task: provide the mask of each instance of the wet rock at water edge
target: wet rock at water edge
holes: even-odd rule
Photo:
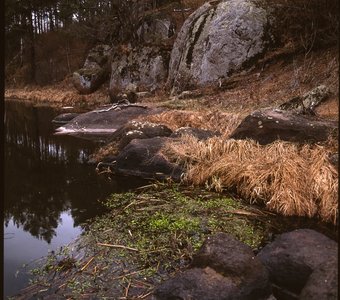
[[[330,261],[334,261],[338,254],[338,244],[322,234],[310,229],[300,229],[279,235],[274,241],[263,248],[256,257],[265,265],[269,272],[271,282],[278,286],[286,289],[291,292],[298,294],[306,284],[311,274],[322,265]]]
[[[151,178],[162,179],[171,178],[176,181],[179,181],[183,171],[181,167],[172,163],[162,154],[161,150],[169,138],[165,137],[153,137],[155,138],[143,139],[133,139],[127,146],[123,148],[115,159],[115,162],[112,168],[114,172],[119,174],[136,176],[144,178]]]
[[[162,284],[156,288],[154,295],[156,299],[267,299],[271,294],[271,290],[268,272],[259,260],[255,256],[250,247],[238,241],[228,234],[223,233],[219,233],[208,238],[198,252],[194,257],[191,269],[187,270]]]
[[[277,109],[269,109],[255,111],[246,117],[230,136],[230,138],[237,139],[252,139],[259,142],[261,144],[268,144],[276,140],[281,140],[300,143],[317,142],[326,141],[330,135],[334,136],[338,136],[338,122],[336,121],[321,120],[309,115],[297,115],[290,111],[285,111]]]
[[[66,134],[81,137],[94,135],[108,138],[119,128],[137,117],[142,116],[156,114],[162,112],[164,109],[154,108],[148,108],[143,106],[133,105],[115,105],[103,108],[102,108],[81,114],[73,119],[65,125],[56,129],[56,134]]]
[[[64,113],[59,115],[52,120],[53,123],[58,124],[65,124],[67,123],[79,115],[79,113]]]
[[[139,121],[133,120],[120,128],[111,136],[110,141],[117,141],[119,145],[118,147],[120,151],[134,139],[144,139],[156,137],[167,137],[172,134],[172,130],[165,125],[157,124],[145,121]]]
[[[237,294],[237,283],[231,278],[225,277],[211,268],[207,267],[203,269],[199,268],[194,268],[187,270],[157,287],[152,298],[155,300],[168,300],[179,299],[183,300],[196,299],[214,300],[233,299],[230,295],[234,295]]]
[[[84,64],[83,68],[80,69],[73,73],[73,77],[72,81],[75,88],[82,94],[89,94],[93,92],[98,89],[103,82],[108,79],[109,73],[109,59],[111,51],[111,47],[107,45],[98,45],[92,49],[91,49]]]

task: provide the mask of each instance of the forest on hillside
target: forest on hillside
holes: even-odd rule
[[[22,86],[28,84],[46,85],[60,81],[77,69],[81,67],[89,50],[97,44],[119,45],[128,43],[133,46],[144,42],[137,36],[137,31],[143,22],[160,14],[167,15],[172,15],[176,22],[176,33],[178,32],[186,17],[202,4],[210,1],[198,0],[104,0],[99,1],[91,0],[76,1],[72,0],[27,0],[23,1],[13,0],[5,0],[5,61],[6,85]],[[297,50],[301,50],[306,53],[318,47],[337,43],[338,29],[338,8],[337,1],[330,0],[322,1],[285,1],[260,0],[258,1],[283,7],[284,15],[280,16],[281,21],[273,31],[278,35],[276,47],[292,42]],[[174,39],[171,39],[169,47],[171,48]]]
[[[89,49],[99,43],[112,44],[123,43],[128,41],[134,43],[138,42],[136,35],[137,28],[148,15],[167,5],[182,7],[181,1],[151,0],[134,1],[130,0],[84,0],[80,1],[68,0],[51,0],[47,1],[31,0],[22,1],[14,0],[5,0],[6,9],[5,16],[5,55],[6,75],[17,77],[10,83],[40,83],[44,84],[63,79],[66,74],[70,73],[82,63]],[[197,4],[204,2],[196,0]]]

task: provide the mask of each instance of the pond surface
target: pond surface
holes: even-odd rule
[[[103,213],[104,209],[99,201],[105,199],[110,193],[127,191],[143,184],[145,182],[121,178],[106,178],[96,175],[95,167],[87,164],[88,159],[98,145],[96,143],[67,136],[57,136],[53,135],[55,127],[50,121],[61,112],[45,106],[36,107],[32,105],[18,101],[6,100],[5,105],[5,188],[4,211],[4,297],[15,294],[29,283],[29,275],[18,271],[25,264],[47,255],[49,250],[56,250],[61,246],[74,240],[82,231],[82,224],[91,218]]]

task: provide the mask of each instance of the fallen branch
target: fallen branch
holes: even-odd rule
[[[93,260],[94,258],[93,256],[81,269],[81,271],[84,271]]]
[[[97,245],[109,247],[115,248],[119,248],[128,250],[138,252],[140,251],[138,249],[125,246],[121,245],[108,244],[104,243],[97,243]]]

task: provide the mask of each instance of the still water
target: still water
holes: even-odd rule
[[[48,254],[48,250],[56,250],[61,246],[74,240],[82,231],[82,224],[89,219],[104,212],[100,202],[113,192],[122,192],[141,185],[142,181],[128,180],[121,178],[114,178],[108,179],[97,175],[94,167],[86,163],[91,153],[98,147],[96,143],[67,136],[57,136],[53,135],[55,128],[51,122],[54,117],[61,113],[49,107],[38,107],[17,101],[8,100],[5,104],[5,184],[4,219],[4,297],[15,294],[29,283],[29,275],[22,272],[18,272],[24,263],[28,263]]]

